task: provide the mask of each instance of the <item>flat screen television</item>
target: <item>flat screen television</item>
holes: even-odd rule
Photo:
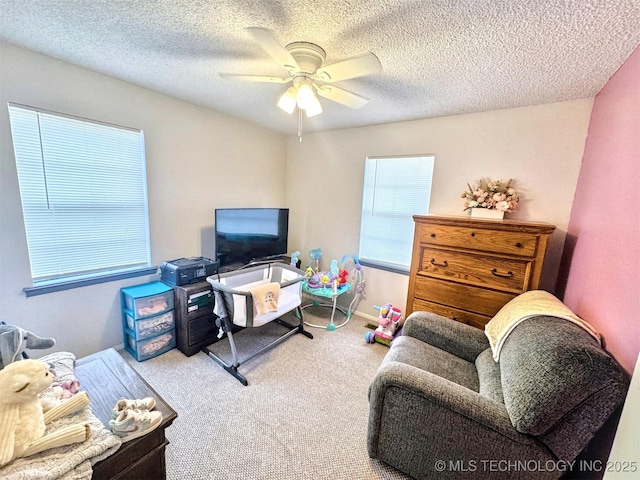
[[[253,261],[275,259],[285,255],[287,251],[289,209],[275,208],[227,208],[215,210],[215,253],[220,267],[232,264],[241,264],[245,265]]]

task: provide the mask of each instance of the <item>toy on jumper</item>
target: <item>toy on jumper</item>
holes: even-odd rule
[[[306,266],[306,279],[302,287],[304,291],[316,297],[323,297],[332,299],[332,303],[321,303],[315,299],[311,305],[307,305],[302,309],[314,306],[327,306],[332,308],[331,320],[327,326],[311,324],[305,321],[306,325],[313,327],[322,328],[332,331],[347,324],[360,299],[365,293],[364,275],[358,258],[353,255],[346,255],[341,258],[342,267],[338,266],[337,260],[332,260],[329,272],[320,270],[319,260],[322,255],[321,249],[314,249],[309,252],[310,259],[316,263],[315,271],[310,265]],[[354,297],[347,309],[337,305],[337,297],[354,288]],[[338,325],[334,324],[335,309],[344,313],[347,321]]]
[[[322,256],[322,251],[320,248],[316,248],[309,251],[309,258],[313,261],[315,261],[315,272],[318,272],[320,267],[319,268],[319,263],[320,259]]]
[[[297,268],[299,268],[299,265],[298,265],[300,253],[299,251],[294,251],[290,256],[290,266]]]
[[[402,311],[398,308],[392,306],[391,303],[387,302],[381,306],[374,306],[374,309],[379,310],[378,325],[375,331],[371,332],[371,331],[366,332],[365,339],[367,343],[372,343],[376,342],[384,345],[389,346],[402,327]]]
[[[322,255],[321,249],[317,248],[310,251],[309,254],[311,260],[315,261],[315,269],[309,265],[306,266],[306,286],[310,289],[316,289],[320,288],[331,289],[338,294],[343,293],[340,289],[347,286],[350,282],[349,281],[350,270],[338,267],[338,263],[336,259],[331,260],[330,271],[321,271],[319,261]],[[349,258],[356,259],[348,268],[353,269],[359,272],[361,267],[357,258],[352,255],[346,255],[342,258],[342,262],[346,268],[345,260]]]

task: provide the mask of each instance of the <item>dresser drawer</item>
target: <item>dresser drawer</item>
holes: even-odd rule
[[[166,479],[166,471],[165,448],[169,443],[166,439],[163,444],[157,447],[143,457],[133,462],[128,462],[124,465],[120,466],[120,471],[109,480],[129,480],[152,479]],[[97,479],[93,475],[92,480]]]
[[[508,302],[516,296],[531,289],[538,289],[548,241],[555,228],[551,224],[505,220],[488,220],[436,215],[415,215],[415,232],[406,313],[422,309],[477,327],[481,328]]]
[[[530,275],[531,261],[496,257],[485,255],[475,255],[463,252],[423,247],[420,254],[421,261],[418,274],[431,276],[475,285],[501,289],[516,293],[526,292]]]
[[[484,326],[490,321],[492,317],[478,314],[431,302],[418,299],[414,299],[412,311],[425,311],[432,312],[447,318],[479,328],[484,329]]]
[[[505,254],[531,257],[535,256],[539,236],[530,233],[493,230],[482,228],[465,227],[440,225],[420,225],[419,239],[421,244],[427,244],[445,246]]]
[[[195,319],[189,320],[188,324],[189,340],[189,346],[199,344],[208,339],[208,344],[212,343],[216,340],[219,329],[215,324],[216,317],[213,315],[201,316]]]
[[[466,310],[491,317],[495,315],[501,307],[516,296],[516,294],[512,294],[436,279],[423,276],[417,275],[415,281],[415,285],[414,298],[450,306],[457,309]]]
[[[187,321],[202,316],[213,314],[214,300],[212,286],[207,282],[200,282],[200,283],[176,287],[176,295],[177,309],[180,313],[181,319]]]

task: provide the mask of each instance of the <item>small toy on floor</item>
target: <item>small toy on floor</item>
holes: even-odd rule
[[[371,343],[378,342],[389,347],[394,337],[399,333],[402,328],[402,311],[398,308],[391,305],[392,304],[388,302],[381,306],[374,306],[374,309],[379,310],[378,327],[372,332],[368,331],[365,335],[365,339],[367,343]]]

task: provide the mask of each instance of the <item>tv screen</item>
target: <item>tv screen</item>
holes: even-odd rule
[[[215,251],[220,267],[237,263],[246,264],[252,261],[266,260],[280,257],[287,253],[288,221],[289,209],[269,208],[228,208],[228,209],[215,209]]]

